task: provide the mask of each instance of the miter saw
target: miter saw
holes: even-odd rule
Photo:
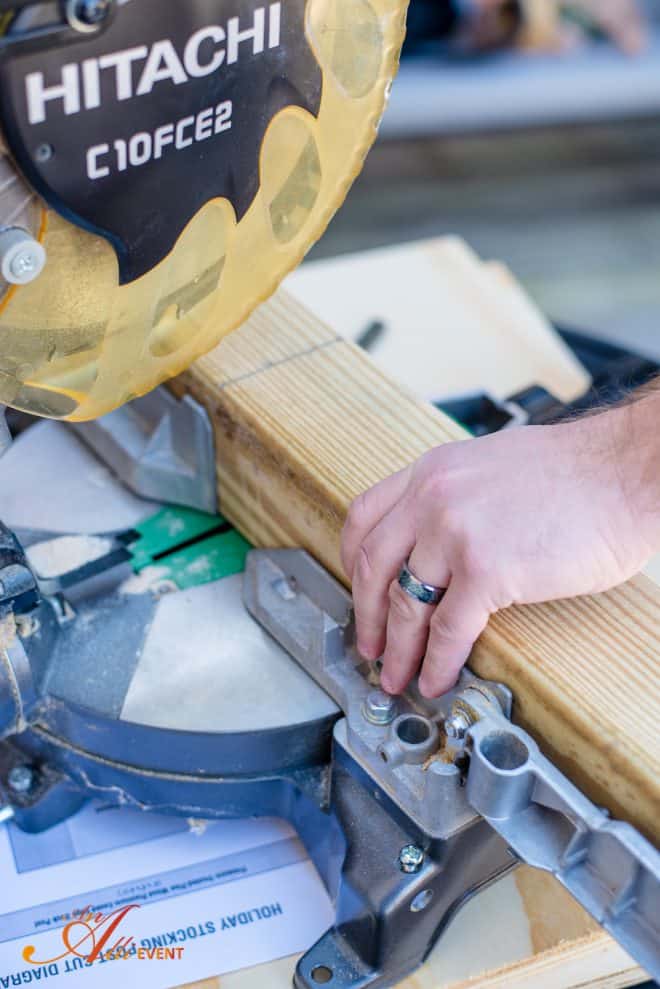
[[[510,690],[465,673],[451,694],[431,702],[413,686],[399,699],[380,691],[378,666],[362,664],[355,652],[350,595],[305,552],[253,550],[215,510],[216,468],[211,427],[199,405],[153,387],[183,368],[237,324],[304,254],[341,200],[375,133],[401,45],[405,4],[400,0],[289,0],[259,5],[255,0],[0,0],[0,401],[28,413],[72,422],[35,424],[21,431],[0,462],[0,514],[13,528],[0,528],[0,807],[25,831],[45,830],[92,798],[198,819],[262,814],[286,817],[295,824],[337,905],[336,924],[300,961],[294,980],[297,988],[390,986],[420,964],[466,899],[523,861],[551,871],[648,970],[660,976],[660,856],[640,834],[597,809],[544,758],[531,738],[512,723]]]

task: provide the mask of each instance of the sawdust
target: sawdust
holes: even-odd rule
[[[17,634],[16,622],[13,613],[0,620],[0,650],[8,649],[15,641]]]
[[[169,571],[167,567],[150,566],[145,568],[137,574],[131,576],[120,585],[118,589],[119,593],[125,595],[138,595],[148,593],[160,581],[169,577]]]
[[[50,578],[71,572],[102,557],[110,551],[113,543],[108,539],[95,536],[62,536],[48,541],[36,544],[28,548],[26,552],[30,565],[41,578]]]
[[[182,518],[175,517],[168,520],[167,525],[167,533],[169,537],[174,538],[181,534],[185,529],[185,524]]]
[[[189,574],[199,576],[207,574],[211,570],[212,562],[207,555],[201,555],[190,564],[188,565],[187,570]]]

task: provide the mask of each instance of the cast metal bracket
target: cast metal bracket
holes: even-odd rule
[[[532,738],[484,701],[478,692],[467,688],[457,700],[457,708],[475,720],[465,735],[465,751],[470,755],[466,789],[468,802],[502,836],[521,861],[553,874],[585,909],[657,980],[660,975],[660,853],[631,825],[611,819],[606,811],[595,806],[543,755]]]
[[[179,400],[162,386],[93,422],[73,423],[76,433],[117,475],[125,485],[140,496],[162,502],[180,504],[213,514],[217,511],[215,447],[212,428],[204,409],[188,395]]]
[[[510,694],[500,685],[481,681],[465,670],[454,692],[432,703],[410,690],[378,724],[384,694],[373,711],[369,688],[354,652],[350,595],[308,555],[297,551],[266,551],[250,553],[246,570],[245,597],[247,608],[341,706],[347,717],[335,727],[335,740],[413,821],[434,837],[449,839],[478,814],[499,834],[520,861],[552,873],[587,911],[656,979],[660,978],[660,853],[631,825],[609,819],[607,812],[595,806],[543,755],[530,735],[510,722]]]

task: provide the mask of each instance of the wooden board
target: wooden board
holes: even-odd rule
[[[571,401],[586,391],[591,379],[505,266],[495,263],[484,264],[464,242],[449,236],[304,264],[285,280],[286,290],[344,337],[355,340],[372,320],[384,320],[387,327],[370,352],[376,364],[422,398],[432,400],[452,398],[476,391],[485,391],[500,399],[537,383],[564,401]]]
[[[255,312],[245,325],[179,379],[176,386],[198,398],[207,409],[215,426],[221,509],[256,546],[303,546],[340,578],[339,537],[347,509],[355,496],[386,475],[408,464],[433,445],[463,438],[459,427],[436,410],[412,397],[380,372],[366,355],[312,316],[283,292]],[[658,664],[660,653],[660,592],[647,578],[639,577],[614,591],[594,597],[508,610],[495,615],[473,652],[470,665],[478,674],[510,684],[515,694],[515,719],[530,731],[550,756],[592,798],[657,841],[660,830],[660,736]]]

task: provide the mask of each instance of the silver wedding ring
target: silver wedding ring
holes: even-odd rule
[[[441,601],[446,592],[446,588],[442,588],[423,582],[416,577],[409,568],[408,561],[406,561],[401,568],[398,578],[398,582],[404,592],[414,599],[424,604],[431,605],[436,605]]]

